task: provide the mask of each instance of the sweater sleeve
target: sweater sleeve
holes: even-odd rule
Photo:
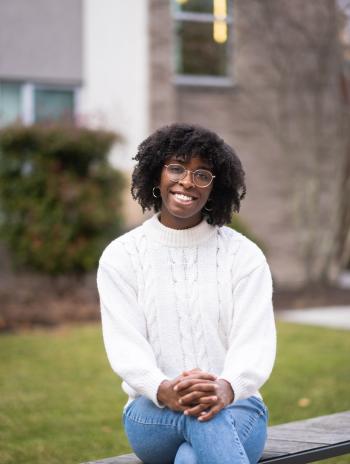
[[[158,403],[157,396],[158,388],[161,382],[168,378],[158,367],[154,353],[146,337],[146,326],[143,313],[137,302],[137,294],[133,282],[136,278],[132,271],[128,269],[127,259],[122,253],[118,253],[111,265],[103,254],[101,259],[97,275],[97,282],[100,300],[103,337],[108,359],[113,370],[134,390],[140,395],[144,395],[155,403],[159,407],[163,407]]]
[[[276,352],[276,333],[272,302],[272,282],[270,270],[264,257],[263,260],[238,281],[234,288],[234,314],[231,329],[229,335],[229,346],[225,361],[223,370],[220,377],[230,382],[234,392],[234,401],[246,398],[257,392],[262,385],[266,382],[272,370]]]

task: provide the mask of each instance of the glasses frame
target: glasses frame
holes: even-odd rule
[[[201,188],[205,188],[209,186],[213,181],[216,176],[212,174],[209,170],[203,169],[198,169],[194,171],[187,169],[183,166],[180,164],[175,163],[171,163],[168,165],[164,165],[164,166],[167,170],[169,166],[177,166],[181,167],[184,171],[184,176],[175,181],[171,179],[171,175],[169,174],[168,169],[166,172],[170,179],[174,182],[178,182],[184,179],[185,179],[186,176],[188,172],[192,174],[192,181],[196,187]],[[194,174],[199,171],[204,171],[209,173],[212,177],[210,181],[207,185],[203,186],[199,186],[195,181]]]

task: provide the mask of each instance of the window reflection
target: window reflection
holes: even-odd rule
[[[19,83],[7,82],[0,82],[0,127],[9,124],[13,123],[19,120],[21,116],[21,86]]]
[[[175,0],[175,7],[178,11],[197,12],[204,13],[208,13],[212,14],[213,12],[213,0]]]
[[[74,109],[74,95],[73,91],[67,90],[37,89],[35,91],[35,122],[45,122],[63,120],[70,123],[73,119]]]
[[[229,68],[230,30],[232,5],[230,1],[226,0],[173,0],[174,10],[175,50],[175,72],[179,75],[226,77],[230,75]]]
[[[205,23],[185,21],[178,21],[176,27],[177,60],[176,67],[176,72],[179,74],[202,75],[223,76],[227,75],[226,43],[221,44],[213,40],[212,31],[213,24],[209,23]]]

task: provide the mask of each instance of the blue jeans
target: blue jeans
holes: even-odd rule
[[[200,422],[194,417],[186,416],[179,412],[175,412],[167,408],[160,409],[152,402],[141,395],[128,405],[124,413],[123,418],[126,433],[132,448],[137,456],[146,464],[219,464],[257,463],[262,454],[266,440],[268,413],[267,408],[261,400],[253,396],[247,399],[239,400],[223,409],[208,422]]]

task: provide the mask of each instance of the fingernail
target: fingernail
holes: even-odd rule
[[[182,404],[182,399],[180,399],[178,400],[179,404]]]
[[[202,421],[203,419],[203,417],[198,417],[198,421]]]
[[[184,415],[188,416],[187,415],[189,414],[187,410],[185,410],[184,413]]]
[[[176,386],[174,386],[173,390],[176,391],[178,390],[178,387]]]

